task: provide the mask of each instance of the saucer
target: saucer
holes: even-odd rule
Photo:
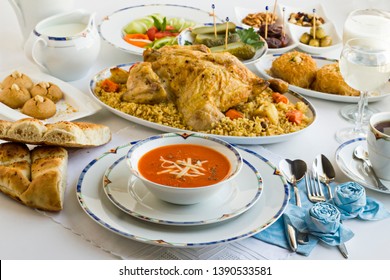
[[[338,165],[344,174],[353,180],[365,187],[375,191],[383,193],[390,194],[390,191],[381,190],[376,187],[376,183],[363,163],[363,162],[353,157],[353,152],[356,147],[360,145],[367,149],[367,144],[365,138],[358,138],[346,142],[339,146],[339,147],[336,151],[336,161]],[[390,190],[390,181],[382,180],[380,181]]]
[[[191,205],[178,205],[169,203],[161,200],[148,191],[141,180],[129,174],[129,170],[124,157],[121,157],[108,167],[103,177],[103,188],[107,196],[112,203],[121,210],[130,215],[139,219],[150,222],[159,224],[181,226],[203,225],[225,221],[243,213],[252,207],[260,197],[263,189],[262,180],[259,171],[254,168],[248,161],[244,160],[244,164],[242,169],[236,178],[219,191],[203,202]]]

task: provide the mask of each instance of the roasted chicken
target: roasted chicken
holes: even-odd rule
[[[128,91],[122,95],[122,100],[130,102],[149,104],[154,104],[169,100],[175,102],[178,109],[182,114],[185,122],[195,130],[206,130],[211,128],[213,123],[224,117],[224,113],[230,108],[248,101],[254,95],[261,92],[268,86],[267,82],[257,76],[249,70],[234,56],[228,53],[211,53],[209,49],[201,44],[192,46],[167,46],[157,50],[151,49],[144,50],[144,62],[135,65],[130,71],[127,83]]]

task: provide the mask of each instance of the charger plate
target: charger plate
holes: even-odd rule
[[[288,205],[289,189],[287,183],[276,167],[263,157],[249,150],[239,149],[244,159],[260,170],[263,178],[263,191],[258,201],[246,212],[236,217],[223,222],[211,224],[186,227],[156,224],[137,219],[120,210],[107,198],[102,187],[102,178],[107,168],[114,162],[126,154],[133,142],[129,144],[112,149],[89,163],[83,170],[79,178],[76,191],[78,200],[82,208],[90,218],[103,227],[115,233],[133,240],[149,244],[172,247],[203,247],[237,241],[251,236],[265,229],[275,222],[283,213]]]
[[[107,196],[113,204],[126,213],[137,218],[150,222],[161,224],[190,226],[208,224],[225,221],[243,213],[252,207],[260,197],[262,190],[262,179],[259,172],[248,161],[244,160],[244,165],[237,177],[233,181],[228,183],[218,192],[210,197],[205,201],[196,204],[184,206],[165,202],[153,195],[137,177],[129,174],[129,169],[125,160],[125,157],[121,157],[112,164],[106,171],[103,178],[103,188]]]

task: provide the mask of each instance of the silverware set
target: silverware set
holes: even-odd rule
[[[279,163],[279,167],[286,180],[293,186],[296,204],[299,207],[301,207],[301,201],[299,191],[297,184],[304,177],[308,200],[314,203],[327,201],[328,196],[329,203],[333,203],[333,197],[330,185],[330,182],[334,180],[335,176],[334,168],[328,158],[322,154],[319,154],[313,162],[311,170],[308,170],[305,162],[301,160],[294,160],[294,161],[287,159],[283,160]],[[308,238],[307,234],[302,235],[302,234],[296,232],[292,225],[287,225],[287,233],[290,246],[293,251],[297,251],[297,244],[304,244],[308,242]],[[348,258],[348,252],[344,243],[338,246],[340,253],[346,258]],[[327,189],[327,196],[324,193],[323,189],[323,185],[325,185]]]

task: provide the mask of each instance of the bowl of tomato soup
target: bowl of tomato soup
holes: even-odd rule
[[[238,150],[230,144],[220,139],[196,133],[168,133],[160,135],[154,136],[138,142],[129,149],[126,158],[131,174],[142,180],[146,188],[158,198],[167,202],[178,204],[193,204],[198,203],[210,198],[233,179],[240,171],[242,167],[242,158]]]

